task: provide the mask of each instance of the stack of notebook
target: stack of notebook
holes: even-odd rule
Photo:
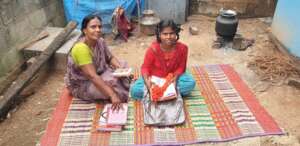
[[[126,124],[127,118],[128,105],[125,103],[123,103],[121,109],[117,110],[119,111],[113,110],[112,109],[112,104],[106,104],[100,116],[98,130],[101,131],[121,131],[124,125]]]
[[[120,68],[116,69],[113,73],[113,76],[118,77],[129,77],[131,75],[132,69],[133,68]]]

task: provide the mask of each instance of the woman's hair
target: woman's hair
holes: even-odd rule
[[[172,30],[175,31],[177,38],[176,40],[179,40],[179,33],[181,30],[180,25],[175,23],[173,20],[162,20],[161,22],[157,24],[155,34],[156,32],[156,37],[158,42],[160,43],[161,41],[160,37],[160,33],[162,32],[164,28],[169,27],[171,27]]]
[[[87,28],[88,23],[93,19],[96,18],[100,20],[101,23],[102,21],[102,20],[100,16],[95,13],[91,14],[90,14],[84,17],[84,19],[82,21],[81,28],[82,36],[84,36],[85,35],[83,31],[86,27]]]

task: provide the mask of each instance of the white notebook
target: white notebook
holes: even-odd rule
[[[133,68],[120,68],[116,69],[113,73],[113,76],[118,77],[127,77],[131,75],[132,69]]]
[[[171,83],[167,88],[165,92],[163,93],[163,97],[170,97],[175,96],[177,95],[176,90],[174,83]],[[151,76],[151,82],[159,86],[160,87],[162,87],[166,80],[163,78],[162,78],[155,76]]]

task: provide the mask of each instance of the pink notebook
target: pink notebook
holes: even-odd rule
[[[105,105],[110,107],[108,107],[107,124],[112,125],[125,125],[127,120],[127,115],[128,107],[127,103],[123,103],[121,106],[123,107],[117,111],[115,110],[114,112],[111,108],[111,104],[107,105],[109,104]]]
[[[107,124],[107,112],[109,107],[110,109],[110,106],[105,106],[101,114],[100,115],[99,122],[97,123],[99,123],[97,127],[97,130],[102,131],[122,131],[122,127],[124,126],[120,125],[111,125]]]
[[[99,125],[97,129],[100,131],[105,131],[103,132],[110,131],[122,131],[123,126],[119,125],[107,125],[107,123],[100,123],[99,121]]]

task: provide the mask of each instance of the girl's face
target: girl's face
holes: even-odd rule
[[[101,22],[98,18],[94,18],[92,19],[88,22],[87,26],[83,31],[85,35],[86,38],[87,36],[87,39],[96,41],[98,39],[101,37],[101,30],[102,26]]]
[[[175,31],[170,27],[165,27],[160,33],[160,37],[159,35],[162,44],[167,45],[172,45],[176,43],[177,36],[176,35]]]

